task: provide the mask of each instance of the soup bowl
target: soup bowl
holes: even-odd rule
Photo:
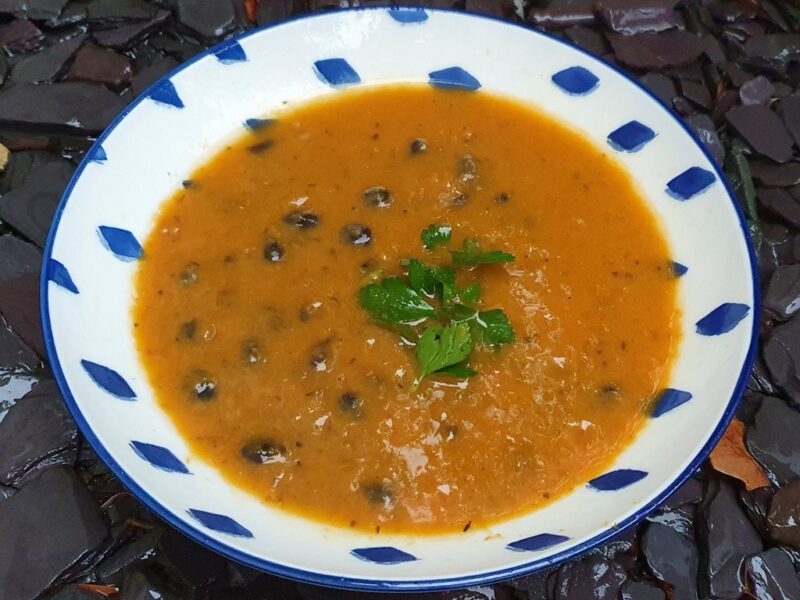
[[[656,507],[701,465],[729,422],[749,372],[757,334],[758,295],[755,264],[745,221],[719,167],[675,115],[638,84],[593,56],[547,35],[485,17],[421,8],[372,8],[328,13],[283,23],[227,41],[202,54],[153,85],[114,122],[90,150],[60,202],[46,248],[41,290],[42,321],[51,365],[69,407],[87,439],[122,482],[164,520],[202,544],[238,562],[282,576],[330,586],[370,590],[428,590],[462,587],[514,577],[570,559],[613,538]],[[490,92],[531,104],[581,134],[626,169],[665,233],[678,283],[680,341],[668,385],[654,397],[646,424],[605,472],[537,511],[488,526],[450,535],[371,534],[332,527],[277,509],[229,484],[214,468],[195,457],[157,402],[135,347],[131,311],[137,262],[143,258],[141,242],[147,237],[163,204],[192,172],[251,122],[283,107],[350,88],[400,82],[421,83],[478,94]]]

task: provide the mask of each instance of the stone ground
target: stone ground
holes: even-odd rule
[[[735,188],[757,241],[764,300],[760,354],[736,419],[713,458],[660,509],[638,527],[581,559],[544,573],[489,587],[426,596],[456,599],[598,600],[800,599],[800,316],[800,142],[800,3],[783,0],[419,0],[421,4],[485,13],[550,31],[623,68],[645,84],[691,126],[724,169]],[[357,596],[286,581],[243,568],[201,548],[159,521],[121,487],[83,440],[64,407],[45,360],[38,313],[38,276],[43,244],[57,200],[84,152],[117,112],[155,80],[210,45],[246,29],[307,12],[390,2],[341,0],[0,0],[0,595],[3,600],[62,600],[321,599]]]

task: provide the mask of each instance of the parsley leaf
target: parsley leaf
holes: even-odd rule
[[[426,265],[415,259],[410,259],[408,266],[408,276],[411,287],[414,291],[423,293],[432,298],[437,292],[437,286],[440,284],[445,287],[450,286],[455,286],[456,273],[452,268],[446,267],[438,267]]]
[[[475,322],[477,326],[473,330],[478,341],[490,345],[500,345],[514,342],[517,339],[515,333],[505,313],[500,309],[494,309],[492,310],[479,312],[475,317]]]
[[[418,381],[430,374],[455,365],[466,359],[472,350],[472,340],[469,325],[465,323],[459,323],[441,327],[428,327],[422,334],[417,344],[416,354],[421,367],[421,371]]]
[[[451,250],[453,265],[462,266],[488,264],[515,262],[515,257],[511,254],[497,250],[485,252],[481,251],[479,242],[475,239],[471,238],[467,238],[462,242],[462,246],[460,250]]]
[[[367,310],[375,321],[392,326],[407,324],[437,316],[437,311],[420,296],[418,292],[407,285],[402,279],[395,277],[383,279],[380,284],[372,283],[365,286],[359,290],[358,297],[360,305]]]
[[[440,374],[447,375],[458,378],[470,378],[475,376],[479,373],[469,367],[463,362],[436,371],[436,374]]]
[[[432,224],[421,232],[420,236],[424,247],[429,250],[433,250],[438,246],[447,244],[451,239],[452,233],[452,229],[449,225],[439,224]]]

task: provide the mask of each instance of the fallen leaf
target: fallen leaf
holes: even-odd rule
[[[256,20],[255,13],[260,0],[244,0],[244,5],[247,19],[251,23],[255,24]]]
[[[84,591],[97,593],[105,597],[110,597],[116,595],[119,591],[118,587],[106,585],[82,583],[77,585],[78,588]]]
[[[710,462],[715,470],[736,478],[743,482],[747,490],[751,490],[769,485],[768,481],[762,469],[750,454],[744,444],[744,425],[739,419],[733,419],[719,443],[710,455]]]

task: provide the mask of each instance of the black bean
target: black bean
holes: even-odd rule
[[[474,179],[477,173],[477,164],[474,158],[470,155],[466,153],[459,161],[457,171],[458,176],[461,182],[465,183]]]
[[[330,345],[327,341],[322,343],[313,349],[309,360],[309,364],[314,371],[321,372],[329,370],[331,366],[332,353]]]
[[[242,345],[241,356],[246,365],[252,365],[260,363],[264,361],[258,342],[255,340],[251,339],[245,341]]]
[[[347,414],[354,418],[358,418],[362,416],[363,400],[354,392],[346,392],[340,396],[340,408]]]
[[[181,284],[186,286],[196,284],[199,278],[199,265],[196,263],[188,263],[184,268],[179,275],[179,280]]]
[[[349,224],[342,228],[341,233],[341,238],[343,242],[356,246],[366,246],[370,244],[372,240],[372,232],[370,227],[358,224]]]
[[[258,143],[247,147],[247,151],[254,154],[258,155],[264,153],[274,145],[274,140],[265,140]]]
[[[182,187],[186,189],[195,189],[199,188],[199,184],[193,180],[189,179],[182,181]]]
[[[597,395],[602,399],[607,400],[615,400],[619,398],[621,393],[621,389],[619,385],[615,383],[607,383],[599,387],[597,391]]]
[[[410,152],[412,155],[425,153],[428,147],[426,139],[420,138],[416,138],[411,142],[410,147]]]
[[[270,439],[265,439],[248,442],[242,448],[241,453],[244,458],[252,463],[264,465],[279,462],[285,462],[286,447]]]
[[[263,253],[265,260],[273,263],[281,261],[283,259],[285,251],[283,245],[271,238],[265,242]]]
[[[316,227],[320,221],[320,217],[313,213],[308,212],[292,211],[283,217],[283,222],[299,229],[310,229]]]
[[[362,490],[367,500],[372,504],[384,507],[388,507],[391,506],[394,500],[394,494],[392,488],[386,480],[381,482],[373,483],[369,483],[362,486]]]
[[[179,332],[180,337],[184,339],[194,339],[197,329],[197,320],[193,319],[184,323],[180,325]]]
[[[500,192],[502,193],[497,194],[495,198],[495,203],[498,204],[504,204],[508,203],[511,199],[511,195],[505,192]]]
[[[217,384],[215,380],[208,375],[205,371],[198,370],[189,375],[188,383],[192,396],[196,399],[203,401],[209,401],[215,398],[217,394]]]
[[[387,188],[381,187],[373,187],[364,191],[362,194],[363,201],[368,206],[380,208],[386,208],[392,205],[393,199],[391,194]]]

